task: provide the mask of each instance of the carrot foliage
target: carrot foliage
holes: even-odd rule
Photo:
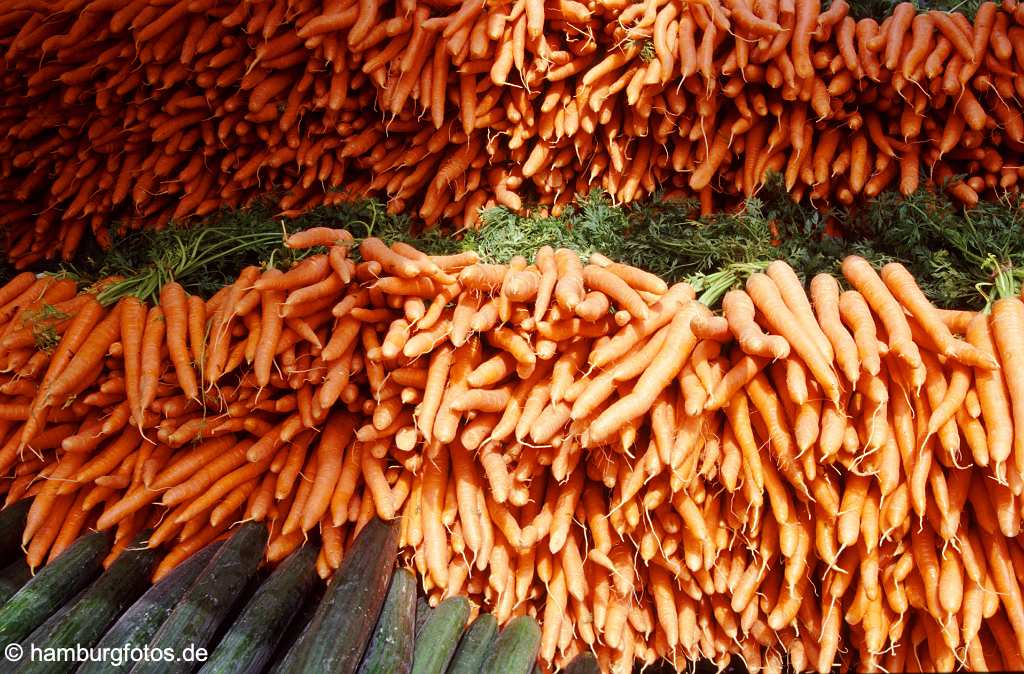
[[[531,256],[541,245],[572,248],[584,256],[597,251],[674,281],[687,280],[696,285],[706,303],[712,306],[729,290],[774,259],[785,259],[807,280],[818,272],[838,273],[840,259],[853,252],[879,264],[897,259],[907,265],[931,300],[943,307],[977,308],[985,306],[995,297],[1014,292],[1024,277],[1024,216],[1020,201],[984,202],[967,212],[940,194],[922,190],[908,198],[889,192],[853,211],[824,212],[791,201],[778,184],[771,184],[741,210],[698,219],[693,202],[652,200],[624,206],[613,205],[606,195],[591,192],[555,218],[539,208],[524,216],[499,207],[483,211],[481,228],[453,233],[417,229],[407,215],[390,215],[379,201],[363,201],[315,209],[293,220],[279,220],[265,203],[220,214],[188,227],[172,226],[160,231],[134,232],[116,239],[109,251],[90,250],[62,271],[85,284],[114,275],[124,278],[103,288],[101,299],[108,302],[129,294],[154,300],[163,284],[174,278],[191,292],[208,295],[233,280],[242,267],[253,264],[287,267],[300,257],[318,251],[295,251],[283,248],[283,233],[318,226],[346,228],[357,238],[375,236],[389,242],[403,240],[432,255],[475,249],[485,261],[500,262],[521,254]],[[843,232],[842,238],[827,234],[831,231]]]

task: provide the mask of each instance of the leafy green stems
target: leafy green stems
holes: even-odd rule
[[[587,194],[556,218],[536,208],[531,215],[518,215],[499,207],[482,212],[480,228],[453,233],[418,229],[406,215],[390,215],[380,202],[366,201],[319,208],[288,222],[275,218],[268,207],[261,205],[216,215],[187,227],[133,233],[116,239],[110,251],[91,251],[60,271],[86,285],[114,275],[120,279],[104,285],[100,299],[109,303],[129,294],[153,300],[167,281],[174,278],[194,294],[209,295],[232,280],[243,267],[254,264],[286,267],[311,251],[293,251],[283,247],[284,233],[317,226],[346,228],[358,239],[368,236],[407,242],[432,255],[475,249],[486,262],[502,262],[517,254],[530,257],[541,245],[572,248],[585,257],[594,251],[652,272],[670,281],[688,280],[696,286],[703,302],[713,306],[725,292],[774,259],[785,259],[807,281],[818,272],[838,274],[840,261],[848,254],[860,254],[878,265],[896,259],[907,265],[929,297],[941,307],[984,308],[996,297],[1014,294],[1024,279],[1024,213],[1020,200],[984,203],[966,212],[941,195],[922,190],[907,199],[890,192],[854,211],[822,212],[790,200],[778,184],[771,184],[737,211],[698,219],[693,202],[651,200],[642,204],[616,206],[600,193]]]

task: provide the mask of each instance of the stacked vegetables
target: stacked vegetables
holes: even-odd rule
[[[88,228],[107,243],[110,223],[152,227],[244,203],[275,189],[284,215],[368,193],[386,197],[393,212],[415,212],[423,222],[473,226],[481,206],[539,203],[557,212],[576,195],[599,187],[626,203],[662,189],[670,195],[699,195],[705,212],[757,191],[769,170],[781,172],[795,199],[807,195],[816,203],[849,203],[892,186],[907,194],[917,188],[922,173],[967,204],[1017,188],[1024,138],[1020,104],[1024,71],[1024,12],[1015,0],[982,3],[973,23],[960,13],[918,12],[903,2],[883,21],[851,18],[844,0],[822,11],[818,0],[593,2],[529,0],[422,4],[374,0],[160,1],[63,0],[57,3],[11,2],[0,11],[1,79],[5,94],[0,106],[0,203],[7,253],[24,268],[43,257],[72,255]]]
[[[1,289],[0,467],[7,504],[34,495],[23,537],[31,567],[55,556],[87,528],[117,531],[111,561],[144,527],[155,527],[148,544],[170,548],[154,572],[157,579],[241,519],[269,523],[268,560],[281,560],[318,530],[322,546],[315,566],[325,578],[337,567],[356,532],[374,517],[401,517],[400,546],[433,601],[465,592],[504,621],[534,613],[542,622],[541,658],[556,665],[592,648],[605,670],[626,671],[635,660],[743,657],[749,668],[781,671],[784,654],[797,670],[829,671],[835,658],[857,658],[864,669],[1021,669],[1024,638],[1020,493],[1024,463],[1024,303],[1012,295],[995,301],[990,314],[934,309],[902,266],[893,262],[878,272],[858,256],[843,261],[847,291],[829,274],[812,279],[809,299],[792,268],[777,261],[725,296],[720,317],[694,300],[693,290],[594,254],[586,265],[570,250],[539,249],[534,260],[485,265],[472,252],[442,258],[370,237],[359,242],[357,263],[348,233],[320,227],[288,238],[291,247],[328,246],[286,271],[250,267],[207,302],[168,283],[157,307],[129,298],[108,309],[67,281],[22,274]]]

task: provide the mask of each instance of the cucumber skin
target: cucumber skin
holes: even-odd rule
[[[481,613],[473,622],[466,631],[459,642],[452,661],[448,669],[448,674],[476,674],[480,672],[484,661],[492,647],[498,631],[496,618],[490,614]]]
[[[0,608],[0,648],[22,640],[86,585],[99,573],[103,559],[109,551],[108,537],[104,533],[96,532],[79,538],[51,563],[45,566]]]
[[[217,628],[231,609],[237,597],[262,560],[268,536],[267,528],[261,524],[250,522],[240,526],[236,531],[219,549],[157,631],[149,645],[154,650],[170,649],[180,658],[185,648],[194,650],[207,647]],[[134,674],[148,673],[163,674],[190,672],[198,662],[189,662],[179,659],[173,662],[157,661],[136,663],[130,671]]]
[[[144,593],[107,631],[97,644],[97,648],[117,648],[127,645],[140,646],[148,643],[172,610],[222,544],[218,541],[207,545],[173,570],[163,579]],[[116,668],[112,663],[88,662],[81,665],[76,674],[110,674],[129,671],[134,663],[126,661]]]
[[[356,671],[383,605],[397,554],[398,540],[397,520],[386,523],[375,517],[363,529],[346,555],[342,564],[335,573],[313,617],[299,638],[274,671],[283,674],[351,674]]]
[[[530,674],[535,666],[540,646],[541,631],[535,619],[528,616],[519,616],[508,622],[499,635],[481,671],[488,672],[500,671],[506,674]]]
[[[33,499],[29,498],[18,501],[0,511],[0,565],[5,565],[17,558],[24,556],[21,551],[21,539],[28,512]]]
[[[283,634],[281,641],[276,648],[267,671],[272,672],[278,671],[292,647],[299,639],[311,621],[322,598],[325,589],[322,583],[318,582],[305,598],[301,606],[292,618]]]
[[[418,595],[416,602],[415,625],[415,633],[417,640],[423,627],[429,620],[434,610],[429,604],[425,597]]]
[[[416,644],[412,674],[443,674],[453,656],[468,619],[470,609],[467,597],[450,597],[439,604],[435,609],[430,619],[423,627]]]
[[[22,587],[31,577],[31,572],[23,556],[19,557],[4,568],[0,573],[0,607]]]
[[[563,671],[566,674],[600,674],[600,668],[596,659],[591,653],[581,653],[572,660]]]
[[[413,574],[405,569],[398,569],[393,575],[386,599],[366,652],[358,670],[359,674],[407,674],[411,670],[414,650],[416,602],[416,580]]]
[[[31,633],[24,641],[23,646],[33,645],[43,648],[56,648],[81,646],[91,647],[101,638],[109,625],[119,617],[124,610],[142,594],[149,583],[149,575],[156,564],[157,550],[139,547],[146,538],[140,538],[117,558],[110,568],[70,603]],[[18,674],[45,674],[69,672],[75,668],[75,662],[35,662],[24,658],[14,672]]]
[[[261,584],[200,670],[200,674],[229,674],[262,672],[294,615],[316,578],[315,562],[318,550],[315,546],[307,544],[292,554]]]

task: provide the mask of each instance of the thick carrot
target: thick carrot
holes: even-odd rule
[[[747,354],[764,358],[784,358],[789,355],[790,344],[782,336],[765,334],[755,321],[756,309],[749,295],[742,291],[735,290],[727,292],[723,300],[723,313],[733,334],[741,348]]]
[[[140,352],[139,379],[138,387],[139,407],[140,414],[148,409],[155,399],[157,394],[157,387],[163,369],[162,354],[166,325],[162,308],[158,306],[150,309],[146,320]],[[143,421],[141,417],[136,419],[141,428]]]
[[[814,341],[821,353],[827,361],[832,361],[835,357],[831,344],[816,319],[802,284],[793,269],[785,262],[778,260],[769,264],[766,270],[767,275],[775,282],[786,305],[793,313],[800,325]]]
[[[643,373],[630,394],[613,403],[594,420],[586,431],[587,443],[598,443],[608,438],[625,421],[633,420],[648,411],[661,391],[677,376],[697,341],[690,327],[690,323],[697,309],[692,304],[688,304],[672,319],[664,346],[647,369]]]
[[[797,329],[798,322],[784,302],[774,282],[765,274],[754,274],[748,277],[746,287],[755,305],[762,311],[768,324],[788,341],[794,350],[800,355],[815,378],[822,386],[826,395],[834,404],[839,402],[839,384],[831,363],[818,349],[811,336]]]
[[[196,398],[198,394],[198,386],[187,345],[189,312],[187,304],[187,296],[181,285],[175,282],[170,282],[161,287],[160,300],[166,322],[167,349],[178,379],[178,384],[188,398]]]
[[[351,234],[345,230],[325,227],[313,227],[308,229],[299,231],[288,236],[285,241],[285,246],[294,249],[306,249],[321,246],[331,247],[336,246],[344,247],[353,241]]]
[[[77,387],[83,385],[83,378],[88,376],[100,364],[110,346],[118,339],[120,332],[120,305],[117,305],[90,333],[61,374],[56,377],[44,394],[47,405],[57,401]]]
[[[281,290],[266,290],[260,292],[261,316],[259,335],[253,361],[253,367],[257,383],[262,389],[269,384],[274,357],[283,328],[283,322],[280,310],[285,298],[285,292]],[[278,270],[268,270],[262,278],[271,280],[283,274]]]
[[[997,349],[1009,397],[1013,422],[1013,451],[1015,463],[1018,473],[1024,468],[1024,378],[1020,368],[1024,366],[1024,349],[1017,337],[1024,329],[1024,303],[1015,297],[998,299],[992,306],[992,332]]]
[[[954,339],[950,331],[935,308],[927,299],[908,270],[901,264],[895,262],[885,265],[881,272],[881,277],[895,297],[923,327],[943,355],[954,358],[968,365],[981,368],[998,369],[998,364],[990,355],[981,353],[971,345]]]
[[[343,413],[336,413],[329,421],[318,444],[316,453],[317,459],[317,471],[310,494],[306,502],[302,520],[302,531],[308,531],[322,518],[329,508],[331,499],[342,471],[342,453],[340,449],[349,443],[355,422],[350,415]]]
[[[901,308],[888,288],[867,261],[857,256],[848,256],[842,263],[843,272],[847,279],[861,294],[871,308],[875,311],[885,327],[888,334],[890,349],[906,363],[914,372],[913,386],[918,387],[923,383],[920,354],[910,332],[909,325]]]

